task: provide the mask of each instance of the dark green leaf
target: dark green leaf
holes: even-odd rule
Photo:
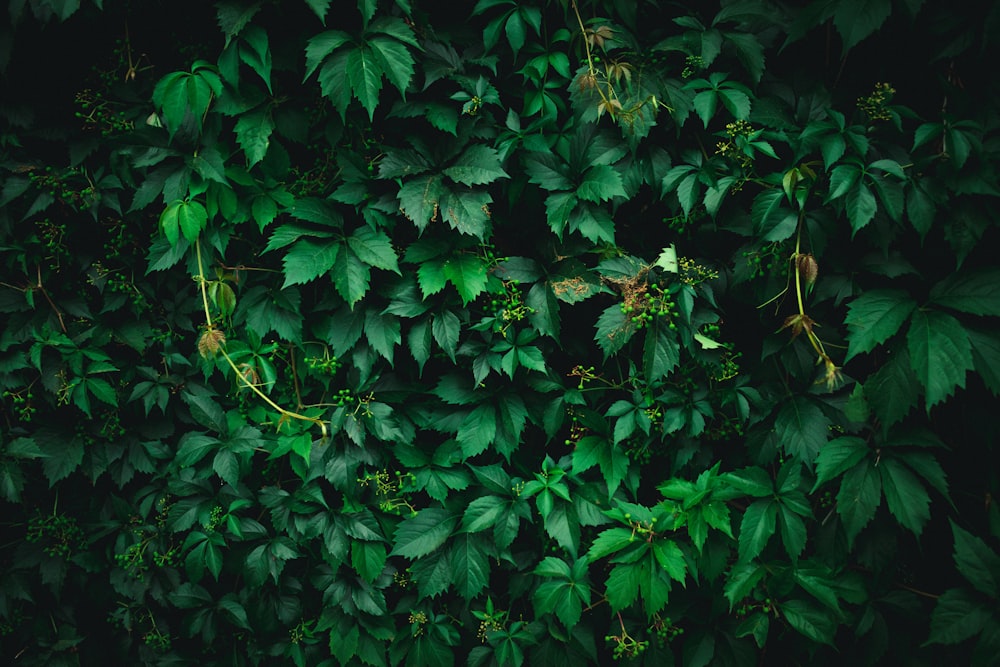
[[[418,559],[431,553],[443,545],[458,524],[459,517],[443,509],[430,507],[420,510],[417,514],[406,519],[397,527],[393,541],[394,545],[390,555],[397,556],[403,556],[412,560]]]
[[[925,390],[925,408],[929,412],[931,407],[949,397],[957,386],[964,388],[966,372],[974,367],[969,340],[961,324],[950,315],[935,310],[918,310],[913,315],[907,337],[907,344],[912,368]]]
[[[848,307],[848,313],[845,320],[849,330],[848,340],[849,347],[845,362],[860,353],[870,352],[897,333],[916,307],[916,302],[904,291],[887,289],[876,289],[865,292],[851,302]]]

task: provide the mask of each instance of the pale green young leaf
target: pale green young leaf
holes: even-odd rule
[[[845,363],[858,354],[870,352],[897,333],[918,304],[903,290],[883,289],[873,289],[863,293],[849,304],[845,323],[848,328],[848,352],[845,358]]]
[[[913,315],[907,337],[907,344],[912,368],[925,390],[925,407],[928,413],[933,406],[949,397],[958,386],[964,388],[966,372],[973,368],[971,345],[963,327],[954,317],[942,312],[931,310],[916,310]]]

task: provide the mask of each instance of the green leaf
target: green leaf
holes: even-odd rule
[[[489,205],[492,201],[490,194],[485,191],[468,190],[470,191],[446,191],[442,197],[440,207],[444,220],[448,222],[452,228],[457,230],[464,234],[481,239],[485,238],[490,219]]]
[[[664,539],[653,540],[652,547],[652,552],[656,561],[663,570],[674,580],[683,584],[685,580],[687,567],[684,553],[674,540]]]
[[[773,500],[757,500],[750,504],[744,514],[741,524],[738,542],[740,561],[746,562],[758,556],[775,531],[778,508],[778,503]]]
[[[384,545],[380,543],[355,540],[351,544],[351,563],[353,568],[363,580],[373,584],[383,571],[387,560],[387,555]]]
[[[789,455],[793,456],[811,468],[816,457],[828,438],[830,421],[816,402],[805,396],[797,395],[790,400],[784,402],[776,417],[774,429],[777,440]]]
[[[589,435],[578,440],[572,455],[574,472],[582,472],[598,464],[607,486],[609,496],[614,494],[627,474],[629,466],[629,459],[624,449],[616,446],[610,439],[601,436]]]
[[[470,534],[458,534],[452,540],[450,547],[455,587],[460,596],[468,601],[476,597],[487,585],[489,581],[490,568],[487,556],[483,549],[484,541],[481,537]]]
[[[477,498],[471,501],[463,513],[462,522],[462,529],[471,533],[479,532],[493,527],[506,512],[508,505],[508,501],[498,496],[490,495]]]
[[[379,68],[394,87],[401,93],[405,93],[414,75],[414,59],[406,45],[394,39],[379,36],[368,39],[367,43],[379,64]]]
[[[394,545],[390,555],[395,556],[403,556],[412,560],[421,558],[433,552],[443,545],[454,530],[460,518],[443,509],[430,507],[419,511],[416,515],[405,519],[396,529],[393,540]]]
[[[347,80],[353,94],[361,103],[364,109],[368,112],[369,120],[373,119],[374,111],[378,104],[382,83],[383,72],[378,58],[374,55],[372,47],[368,44],[364,44],[349,51],[345,64]]]
[[[337,254],[331,273],[336,290],[352,309],[357,302],[363,298],[368,291],[370,278],[370,268],[349,247],[345,246]]]
[[[576,196],[580,199],[597,203],[609,200],[615,197],[627,197],[621,176],[615,169],[608,165],[593,165],[585,172],[581,181],[576,190]]]
[[[843,436],[829,441],[823,446],[816,459],[816,480],[810,493],[814,493],[823,484],[837,477],[853,467],[869,454],[869,448],[863,439],[853,436]]]
[[[779,609],[781,614],[792,628],[813,641],[833,646],[833,641],[837,628],[836,619],[827,611],[803,600],[793,599],[781,603]]]
[[[876,373],[868,378],[864,385],[864,393],[868,401],[885,430],[901,420],[917,404],[920,384],[911,367],[910,356],[906,347],[900,345]]]
[[[254,165],[263,159],[267,152],[270,145],[270,137],[275,127],[274,122],[269,111],[265,108],[261,107],[240,115],[235,125],[236,140],[246,155],[248,168]]]
[[[933,406],[950,396],[956,387],[964,388],[966,372],[973,368],[971,345],[963,327],[953,316],[934,310],[917,310],[913,315],[907,337],[907,344],[911,359],[911,367],[925,390],[925,408],[928,413]]]
[[[364,328],[365,336],[374,350],[392,364],[395,346],[401,343],[401,327],[399,318],[386,313],[381,313],[369,309],[365,314]]]
[[[855,234],[869,223],[874,217],[877,211],[877,202],[875,196],[869,187],[861,182],[857,182],[846,195],[846,212],[852,228],[852,234]]]
[[[620,611],[630,606],[638,596],[643,573],[641,563],[633,564],[618,564],[611,571],[606,581],[606,596],[612,611]]]
[[[891,12],[891,0],[843,0],[837,4],[834,16],[834,24],[843,41],[843,49],[842,53],[844,57],[858,43],[878,30],[889,16]]]
[[[443,170],[444,174],[456,182],[468,186],[489,184],[500,178],[509,178],[508,174],[502,169],[499,154],[494,148],[480,144],[473,144],[466,149],[455,161],[451,166]]]
[[[995,612],[993,606],[986,603],[972,592],[966,589],[953,588],[947,590],[938,598],[930,618],[930,635],[926,643],[955,644],[965,641],[981,632],[985,624]]]
[[[606,359],[622,348],[635,333],[636,327],[621,310],[618,304],[607,307],[598,318],[594,339],[602,350]]]
[[[665,327],[660,326],[647,329],[646,338],[644,346],[643,367],[647,381],[654,382],[666,376],[676,368],[680,361],[680,347],[675,334]]]
[[[882,489],[890,512],[899,523],[919,537],[930,516],[929,506],[930,500],[926,490],[917,477],[896,458],[884,457],[879,466]]]
[[[328,241],[315,241],[308,239],[301,239],[295,243],[283,258],[285,280],[282,287],[309,282],[323,275],[332,269],[336,261],[340,247],[339,243]]]
[[[972,271],[961,271],[952,274],[932,287],[930,295],[931,302],[948,308],[975,315],[1000,316],[1000,269],[992,268],[985,268]]]
[[[727,473],[722,477],[728,485],[747,495],[757,498],[765,498],[775,495],[774,484],[770,474],[760,467],[749,467]]]
[[[987,388],[996,396],[1000,396],[1000,337],[993,331],[988,332],[975,327],[965,327],[970,342],[976,371],[982,378]]]
[[[848,541],[848,545],[852,545],[858,533],[871,521],[881,501],[881,486],[878,472],[869,461],[862,461],[844,474],[836,499],[837,511],[841,518]]]
[[[354,252],[357,257],[370,266],[394,272],[401,275],[398,266],[398,259],[389,237],[385,232],[373,230],[365,225],[355,230],[347,239],[347,244]]]
[[[476,299],[485,289],[487,281],[486,267],[482,259],[475,255],[466,253],[460,253],[452,256],[445,260],[441,269],[442,275],[455,286],[465,305]]]
[[[986,545],[982,539],[973,535],[950,520],[954,537],[954,558],[959,573],[977,590],[992,598],[997,598],[1000,593],[1000,556]]]
[[[801,516],[788,509],[785,505],[780,505],[778,515],[778,520],[782,542],[790,558],[795,561],[800,557],[807,541],[806,525]]]
[[[917,306],[916,302],[906,293],[900,290],[884,289],[874,289],[863,293],[848,305],[848,314],[844,319],[849,331],[848,338],[849,348],[844,363],[860,353],[868,353],[897,333],[907,319]]]
[[[488,403],[482,403],[466,416],[459,428],[456,438],[459,443],[466,458],[470,458],[485,451],[495,440],[497,432],[497,419],[495,407]]]

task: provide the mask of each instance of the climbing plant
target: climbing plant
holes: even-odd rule
[[[650,2],[481,0],[457,5],[416,0],[155,2],[10,0],[0,32],[0,507],[0,656],[24,665],[525,665],[992,664],[1000,647],[1000,522],[995,411],[1000,390],[1000,268],[996,267],[1000,94],[994,74],[1000,9],[916,0]]]

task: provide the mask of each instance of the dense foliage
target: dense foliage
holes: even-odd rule
[[[994,664],[1000,649],[1000,534],[997,408],[1000,391],[1000,271],[997,267],[1000,148],[1000,9],[932,0],[652,2],[479,0],[476,4],[418,0],[161,2],[10,0],[0,48],[0,421],[0,655],[6,665],[581,665],[631,661],[648,665]]]

